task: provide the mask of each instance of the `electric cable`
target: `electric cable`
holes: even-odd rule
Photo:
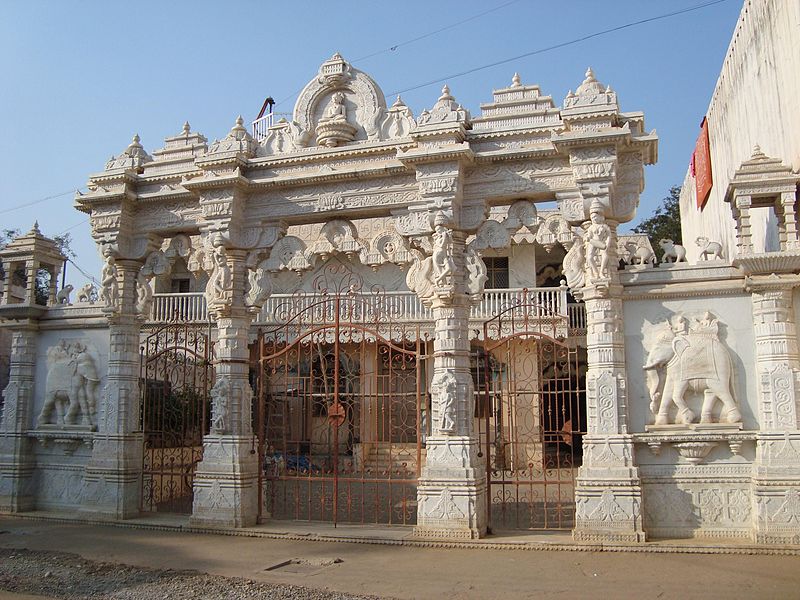
[[[74,189],[69,190],[69,191],[49,196],[30,202],[22,204],[6,209],[0,210],[0,214],[4,214],[24,208],[39,204],[46,201],[75,193],[77,191]]]
[[[393,45],[387,48],[374,52],[353,60],[354,63],[363,61],[387,52],[394,52],[399,48],[427,38],[437,34],[443,32],[491,13],[504,8],[512,4],[519,2],[521,0],[510,0],[510,1],[441,28]],[[273,105],[278,106],[295,97],[301,92],[303,88],[301,88]]]
[[[432,85],[445,82],[483,70],[553,50],[562,48],[605,35],[636,26],[687,13],[725,2],[729,0],[712,0],[701,4],[656,16],[638,20],[614,27],[582,36],[571,40],[535,50],[519,55],[470,69],[444,77],[422,83],[388,94],[389,97],[415,90]]]

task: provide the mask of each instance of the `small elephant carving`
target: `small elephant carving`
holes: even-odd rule
[[[716,259],[723,260],[722,251],[722,246],[719,242],[711,241],[706,236],[700,236],[696,238],[696,245],[701,249],[700,256],[701,260],[707,260]]]
[[[659,242],[659,246],[663,249],[664,253],[661,262],[664,263],[668,263],[687,262],[686,257],[686,250],[684,246],[677,244],[672,239],[661,239]]]
[[[70,295],[74,288],[72,285],[68,284],[58,292],[56,296],[56,300],[57,304],[61,304],[70,305]]]

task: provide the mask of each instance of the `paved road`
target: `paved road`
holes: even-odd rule
[[[443,549],[333,542],[281,540],[59,523],[0,517],[0,548],[21,548],[75,553],[87,559],[160,569],[195,570],[208,574],[245,578],[260,582],[286,583],[350,593],[409,599],[576,598],[683,598],[760,598],[800,598],[800,556],[766,556],[501,550]],[[306,561],[305,565],[291,565],[269,571],[264,570],[294,558]],[[334,558],[342,562],[318,567]]]

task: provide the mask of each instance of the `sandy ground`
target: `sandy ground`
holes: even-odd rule
[[[291,584],[332,591],[408,599],[577,598],[726,598],[800,598],[800,557],[792,556],[565,551],[539,550],[441,549],[339,542],[297,541],[74,524],[0,517],[0,548],[74,553],[88,560],[123,564],[152,569],[190,570],[260,582]],[[266,570],[296,558],[304,563]]]

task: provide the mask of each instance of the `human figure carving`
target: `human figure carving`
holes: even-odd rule
[[[437,225],[433,236],[434,244],[432,256],[433,270],[433,282],[436,287],[445,287],[451,282],[451,278],[455,271],[455,264],[452,255],[452,234],[450,230],[442,225]]]
[[[116,304],[119,295],[118,278],[118,271],[115,262],[114,256],[109,254],[106,258],[101,274],[101,286],[100,299],[106,308],[114,308]]]
[[[329,104],[320,120],[321,123],[345,121],[347,120],[347,116],[346,107],[344,103],[345,97],[342,92],[336,92],[333,95]]]
[[[216,303],[225,299],[226,294],[230,287],[231,279],[231,274],[227,259],[225,248],[220,245],[215,248],[212,254],[213,263],[214,265],[212,274],[206,286],[206,300],[209,305]]]
[[[456,425],[457,380],[453,374],[448,372],[440,376],[439,383],[439,431],[445,433],[454,433]]]
[[[212,413],[211,432],[217,434],[226,434],[229,417],[229,399],[231,390],[230,377],[223,375],[217,381],[210,393],[212,400]]]
[[[592,279],[607,279],[609,276],[609,245],[611,238],[611,232],[610,227],[606,224],[604,215],[601,207],[593,207],[591,211],[591,224],[588,228],[586,234],[586,258]]]

